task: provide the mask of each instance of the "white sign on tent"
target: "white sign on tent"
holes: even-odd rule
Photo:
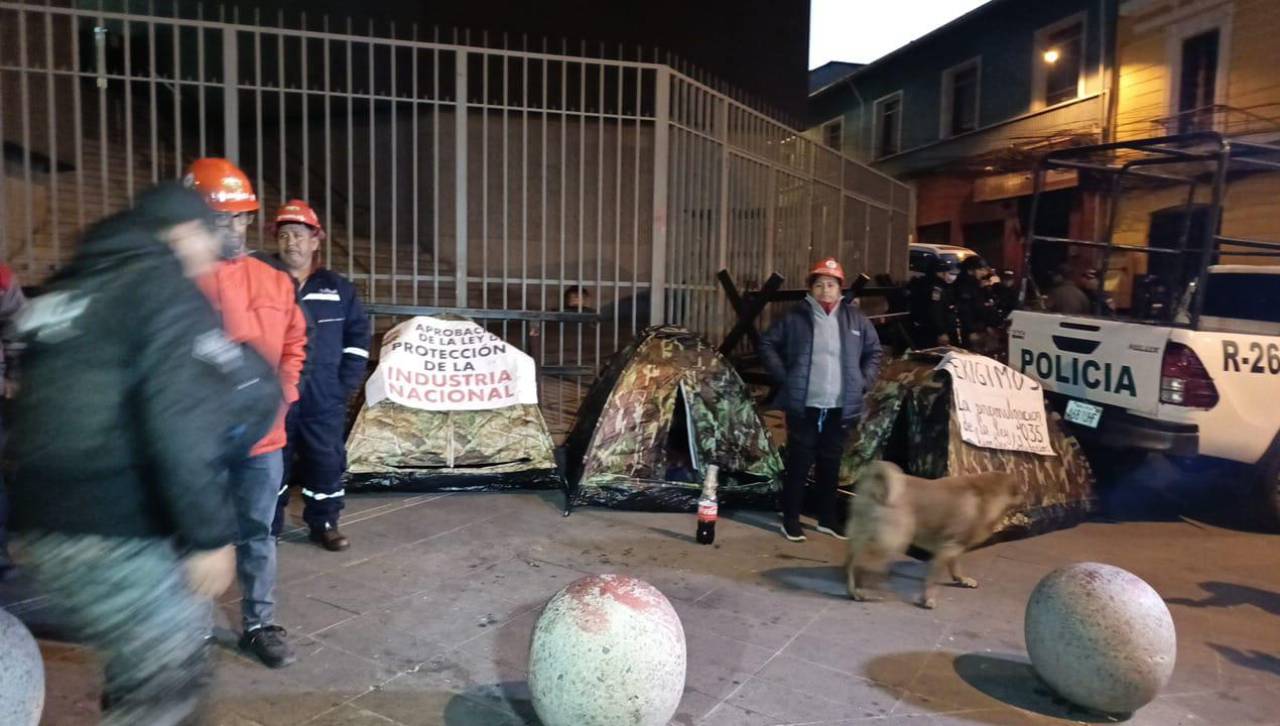
[[[1056,455],[1050,443],[1042,388],[1036,381],[991,358],[966,353],[948,352],[936,369],[948,372],[951,376],[953,397],[963,441],[980,447],[1020,451],[1051,456]]]
[[[366,406],[386,400],[419,409],[432,411],[464,411],[502,408],[518,404],[537,404],[536,371],[532,358],[472,321],[448,320],[419,316],[398,324],[384,335],[378,367],[366,384]]]

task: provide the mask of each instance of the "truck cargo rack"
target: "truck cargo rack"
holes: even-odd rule
[[[1191,291],[1204,291],[1209,268],[1224,255],[1261,258],[1280,258],[1280,242],[1239,238],[1220,234],[1223,207],[1229,179],[1233,174],[1280,171],[1280,145],[1228,138],[1217,132],[1190,133],[1069,148],[1046,153],[1033,172],[1033,191],[1020,285],[1020,303],[1025,303],[1030,290],[1036,285],[1031,269],[1033,247],[1037,242],[1103,250],[1098,279],[1104,284],[1114,251],[1178,256],[1178,277]],[[1036,227],[1047,173],[1053,169],[1071,170],[1103,180],[1109,187],[1109,206],[1105,228],[1101,240],[1078,239],[1041,234]],[[1159,187],[1186,186],[1182,228],[1175,247],[1114,243],[1119,198],[1126,182]],[[1204,294],[1191,294],[1187,323],[1178,322],[1178,305],[1167,306],[1168,324],[1198,328],[1204,301]],[[1201,239],[1192,240],[1192,214],[1200,190],[1209,189],[1208,214]],[[1098,295],[1093,301],[1095,315],[1103,314],[1104,300]]]

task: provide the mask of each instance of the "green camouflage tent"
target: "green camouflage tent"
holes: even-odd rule
[[[861,425],[853,432],[842,463],[840,480],[845,487],[853,485],[863,467],[879,458],[895,462],[907,473],[927,479],[997,470],[1017,474],[1024,494],[1024,507],[1010,514],[998,529],[998,538],[1007,539],[1074,525],[1083,519],[1094,505],[1094,475],[1077,441],[1065,433],[1056,414],[1050,411],[1047,424],[1055,457],[978,447],[962,440],[951,393],[950,375],[933,370],[942,357],[934,354],[917,354],[890,363],[866,398],[867,412]]]
[[[347,489],[357,491],[469,491],[517,488],[553,488],[563,485],[556,468],[553,442],[537,405],[517,405],[492,410],[440,412],[420,410],[386,400],[360,410],[348,440]]]
[[[564,486],[555,462],[554,445],[538,405],[521,404],[495,409],[468,411],[427,411],[384,400],[371,406],[362,404],[349,434],[346,488],[355,491],[484,491],[517,488],[554,488]],[[444,320],[462,321],[467,318],[447,314],[435,316]]]
[[[727,360],[695,334],[678,327],[664,326],[650,328],[608,362],[584,400],[566,444],[572,502],[622,508],[685,511],[695,509],[706,464],[720,466],[720,500],[732,506],[770,506],[780,485],[782,463],[746,387]]]

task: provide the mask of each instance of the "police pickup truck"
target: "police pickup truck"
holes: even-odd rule
[[[1264,517],[1274,526],[1280,524],[1280,266],[1222,265],[1208,267],[1198,320],[1191,326],[1189,294],[1170,323],[1154,324],[1090,316],[1070,316],[1020,310],[1012,315],[1009,332],[1009,364],[1041,382],[1076,434],[1103,446],[1161,452],[1176,457],[1205,456],[1249,465],[1257,472]]]

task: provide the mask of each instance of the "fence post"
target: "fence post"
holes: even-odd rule
[[[717,105],[716,135],[721,147],[721,160],[719,172],[719,203],[717,270],[728,269],[728,260],[730,211],[730,175],[731,171],[729,126],[730,112],[729,98],[721,97]],[[724,317],[725,307],[723,298],[714,290],[708,294],[713,296],[713,306],[716,329],[713,334],[718,338],[728,331]]]
[[[468,75],[469,53],[458,49],[455,64],[455,249],[455,295],[457,308],[468,307],[468,222],[467,218],[468,174],[468,153],[467,142],[468,120]]]
[[[225,27],[223,31],[222,57],[224,90],[223,109],[224,131],[224,156],[239,166],[239,120],[238,97],[238,65],[237,30],[233,27]],[[261,196],[263,190],[257,190]]]
[[[650,324],[657,325],[665,323],[666,266],[669,200],[668,196],[670,137],[670,95],[671,77],[670,68],[664,65],[657,68],[655,106],[652,259],[650,305]]]
[[[775,254],[777,193],[777,171],[770,166],[766,171],[767,179],[766,183],[765,234],[764,267],[760,272],[763,277],[779,269]]]

